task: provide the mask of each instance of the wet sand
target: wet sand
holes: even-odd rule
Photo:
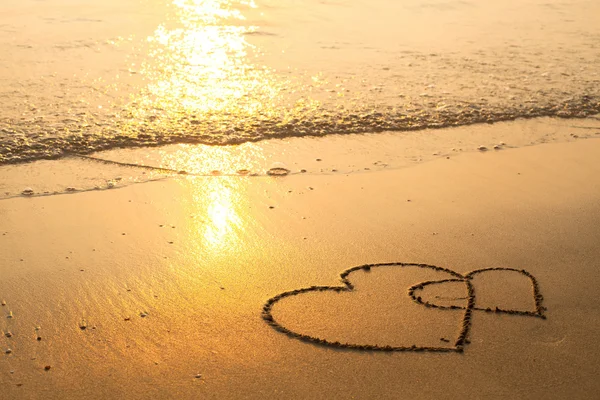
[[[186,175],[110,189],[29,198],[21,196],[0,200],[0,312],[0,383],[2,399],[141,398],[468,398],[595,398],[600,392],[596,377],[600,358],[598,306],[600,217],[600,139],[590,139],[439,157],[404,168],[363,170],[359,172],[297,173],[283,177],[263,176]],[[470,271],[487,268],[523,269],[535,277],[542,300],[537,304],[530,278],[501,269],[473,277],[474,301],[462,352],[382,351],[310,343],[272,329],[262,311],[268,300],[282,293],[313,286],[345,287],[339,273],[358,265],[396,262],[421,263],[447,269],[465,277]],[[345,275],[353,291],[316,291],[282,299],[272,306],[273,319],[290,331],[333,342],[385,347],[453,347],[460,336],[468,297],[462,282],[413,289],[413,295],[430,304],[460,307],[456,309],[429,308],[410,299],[410,287],[449,276],[445,271],[371,267]],[[306,164],[337,163],[327,157],[327,138],[320,142],[323,161],[305,159]],[[69,160],[83,178],[92,166],[84,160]],[[540,313],[546,317],[495,312],[500,309]],[[385,157],[387,149],[370,149],[373,162]],[[10,168],[13,181],[26,169]]]

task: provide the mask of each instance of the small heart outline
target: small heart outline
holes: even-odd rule
[[[489,271],[510,271],[519,273],[529,278],[532,284],[536,311],[510,310],[504,309],[497,307],[493,308],[482,308],[473,306],[472,310],[496,313],[502,313],[536,317],[546,319],[545,315],[543,314],[544,308],[542,304],[543,297],[540,293],[539,286],[536,278],[524,269],[504,268],[486,268],[477,270],[470,272],[464,276],[465,280],[470,280],[477,274]],[[409,288],[409,296],[416,302],[427,307],[442,309],[466,309],[466,307],[456,306],[444,306],[424,301],[420,297],[415,295],[413,291],[422,289],[429,285],[439,284],[452,281],[459,282],[465,282],[461,279],[445,279],[443,280],[422,282]]]
[[[547,319],[543,312],[546,308],[542,306],[543,297],[540,293],[539,285],[536,278],[524,269],[504,268],[487,268],[475,270],[463,275],[447,268],[427,264],[417,263],[394,262],[388,263],[366,264],[349,268],[340,273],[340,277],[344,286],[312,286],[283,292],[267,300],[263,306],[262,319],[274,329],[291,337],[306,342],[329,347],[361,351],[392,352],[426,352],[447,353],[452,352],[463,353],[465,344],[469,343],[467,338],[471,325],[471,318],[473,310],[497,313],[504,313],[516,315],[530,316]],[[299,295],[308,292],[319,291],[350,292],[354,291],[354,286],[347,277],[353,272],[360,270],[369,271],[373,268],[380,268],[382,267],[415,267],[445,272],[453,276],[454,278],[435,281],[427,281],[411,286],[408,290],[409,297],[418,304],[439,309],[461,309],[465,311],[463,315],[462,326],[457,339],[453,347],[419,346],[413,345],[409,346],[365,345],[329,341],[321,338],[295,332],[287,328],[275,320],[272,314],[272,307],[283,298]],[[471,280],[476,275],[488,271],[511,271],[520,273],[528,277],[532,283],[536,312],[513,310],[482,308],[475,307],[475,294]],[[462,282],[466,284],[467,290],[467,307],[453,306],[442,306],[422,301],[421,297],[415,296],[414,292],[428,285],[439,284],[447,282]]]

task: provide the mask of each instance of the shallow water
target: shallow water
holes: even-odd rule
[[[231,144],[280,137],[422,129],[545,115],[584,116],[600,112],[600,23],[600,4],[596,1],[518,0],[491,1],[413,0],[295,0],[110,0],[81,3],[74,0],[21,1],[0,3],[0,163],[13,163],[119,147],[150,146],[173,143]]]
[[[600,115],[581,119],[535,118],[535,119],[471,125],[454,128],[401,132],[383,132],[375,135],[351,134],[309,138],[297,137],[227,146],[218,146],[198,144],[174,144],[151,148],[145,147],[107,150],[88,155],[75,155],[56,160],[39,160],[35,162],[1,166],[0,171],[0,201],[16,197],[51,196],[121,188],[135,184],[159,180],[172,179],[183,182],[206,179],[214,183],[217,188],[227,182],[239,184],[251,179],[283,182],[275,172],[291,175],[305,175],[315,179],[324,175],[343,177],[350,175],[365,174],[410,167],[438,159],[451,164],[463,154],[476,152],[483,158],[516,148],[549,143],[563,143],[600,138]],[[23,193],[29,188],[32,193]]]

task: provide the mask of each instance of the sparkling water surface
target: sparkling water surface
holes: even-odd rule
[[[558,1],[554,0],[453,1],[449,0],[124,0],[84,1],[66,0],[19,0],[0,3],[0,134],[0,163],[15,163],[121,147],[153,146],[174,143],[234,144],[271,138],[422,129],[545,115],[580,117],[600,112],[600,3],[593,0]]]

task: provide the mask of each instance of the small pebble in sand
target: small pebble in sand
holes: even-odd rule
[[[7,331],[5,334],[5,335],[7,338],[11,338],[13,336],[11,332]]]
[[[317,158],[317,159],[315,160],[319,162],[323,160],[319,158]]]
[[[305,169],[301,169],[300,171],[301,173],[305,173],[308,171]]]
[[[87,322],[83,319],[82,319],[79,324],[79,328],[82,330],[88,329],[87,328]]]
[[[75,192],[77,189],[74,187],[67,187],[65,190],[68,192]]]
[[[273,209],[276,207],[273,206],[269,206],[269,209]]]
[[[267,175],[274,176],[284,176],[288,175],[291,171],[282,163],[274,163],[272,167],[268,170],[266,172]]]
[[[198,379],[202,378],[202,375],[201,374],[197,374],[196,373],[195,378]]]
[[[12,353],[12,349],[9,348],[5,350],[6,355],[7,354],[11,354]]]
[[[482,145],[478,147],[477,150],[482,151],[486,151],[489,149],[485,146]]]
[[[12,311],[10,311],[7,316],[8,319],[12,319],[14,316]]]
[[[45,371],[48,371],[52,368],[51,367],[50,365],[46,365],[44,368]]]
[[[149,315],[146,311],[142,311],[141,313],[140,311],[140,317],[144,318],[148,316]]]
[[[493,148],[495,150],[501,150],[502,147],[499,145],[494,145]]]
[[[130,317],[126,317],[125,316],[124,321],[130,321],[131,320]]]
[[[2,306],[6,306],[6,301],[4,300],[2,300],[1,303]]]
[[[29,196],[33,195],[34,194],[34,190],[32,188],[28,187],[22,191],[22,195]]]

